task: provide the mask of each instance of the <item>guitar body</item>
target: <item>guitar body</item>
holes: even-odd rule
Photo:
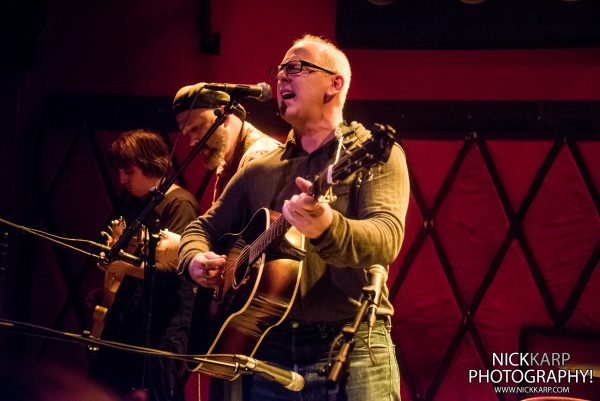
[[[100,304],[96,305],[93,314],[93,323],[90,331],[90,335],[95,338],[101,338],[105,325],[107,315],[114,302],[118,290],[125,276],[124,274],[113,273],[107,271],[105,274],[102,300]]]
[[[109,271],[106,269],[105,273],[102,300],[94,309],[92,326],[90,330],[90,335],[95,338],[100,339],[104,330],[108,313],[114,302],[118,291],[126,275],[125,273]],[[108,232],[101,232],[107,237],[106,245],[111,246],[118,241],[126,226],[125,220],[121,217],[119,219],[113,220],[108,228]],[[131,253],[138,253],[141,249],[143,242],[139,237],[129,245],[127,250]]]
[[[219,253],[227,249],[228,263],[225,269],[224,283],[219,299],[213,301],[209,309],[200,305],[200,309],[195,308],[190,339],[197,340],[194,333],[207,332],[211,328],[219,328],[211,337],[209,350],[202,351],[196,346],[190,346],[192,353],[207,353],[210,358],[227,362],[233,362],[230,358],[218,354],[238,354],[252,356],[269,330],[283,321],[289,312],[298,289],[301,275],[304,243],[304,237],[294,229],[290,229],[280,241],[272,246],[253,263],[248,263],[248,244],[255,241],[262,233],[268,229],[270,224],[280,214],[261,208],[253,217],[244,230],[238,234],[227,234],[219,240]],[[203,363],[189,369],[204,372],[223,379],[234,380],[240,375],[232,367]],[[200,288],[201,300],[206,304],[206,291]],[[203,318],[212,315],[212,319]]]

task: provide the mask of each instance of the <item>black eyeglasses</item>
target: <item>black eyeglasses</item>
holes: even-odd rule
[[[276,79],[280,71],[284,70],[288,75],[294,75],[299,74],[303,71],[316,72],[307,68],[312,68],[321,71],[325,72],[332,75],[336,74],[335,72],[328,70],[324,68],[303,60],[293,60],[286,63],[272,66],[269,71],[271,78]]]

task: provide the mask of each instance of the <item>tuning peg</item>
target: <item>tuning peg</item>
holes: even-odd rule
[[[396,133],[395,129],[391,126],[390,125],[386,125],[386,129],[392,136],[396,134]]]

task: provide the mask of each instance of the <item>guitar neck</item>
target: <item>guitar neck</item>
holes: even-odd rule
[[[265,252],[268,247],[276,241],[280,240],[291,227],[288,221],[284,217],[282,213],[276,220],[272,222],[268,229],[262,232],[251,245],[249,255],[250,261],[255,261]],[[325,188],[329,188],[331,179],[335,179],[344,176],[336,172],[341,168],[339,167],[347,162],[347,157],[342,157],[337,163],[329,168],[325,170],[315,178],[314,184],[313,182],[305,192],[314,198],[316,198],[322,193]]]
[[[257,260],[273,242],[282,238],[283,236],[291,226],[284,217],[282,214],[276,220],[272,222],[268,229],[261,233],[252,244],[250,251],[249,258],[252,261]]]

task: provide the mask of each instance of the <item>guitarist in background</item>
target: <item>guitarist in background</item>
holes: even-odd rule
[[[294,42],[279,65],[273,66],[272,75],[277,81],[277,98],[281,117],[292,125],[292,129],[284,146],[239,170],[209,211],[187,227],[181,238],[179,270],[187,279],[207,288],[218,288],[222,285],[227,256],[213,250],[222,234],[240,232],[258,209],[265,207],[282,213],[286,221],[306,237],[306,249],[299,289],[291,309],[282,323],[268,331],[255,356],[289,370],[294,370],[307,379],[300,398],[278,384],[253,375],[248,386],[244,386],[244,400],[266,401],[300,399],[307,400],[400,400],[400,383],[398,367],[390,334],[393,309],[385,287],[370,341],[377,362],[372,364],[365,342],[358,340],[350,356],[349,373],[335,390],[326,389],[326,376],[319,373],[327,364],[329,347],[344,325],[350,323],[356,314],[363,287],[367,284],[366,269],[375,264],[388,265],[398,256],[405,232],[405,217],[409,199],[409,181],[405,156],[398,144],[393,146],[388,161],[368,171],[360,169],[334,185],[328,197],[316,200],[307,194],[311,179],[323,171],[345,152],[350,151],[371,135],[361,125],[344,123],[343,108],[351,77],[350,65],[344,53],[328,41],[310,34]],[[363,322],[356,337],[367,338],[368,328]]]
[[[128,221],[137,217],[151,188],[159,185],[159,181],[169,162],[169,148],[159,135],[149,131],[137,130],[121,134],[109,147],[108,158],[111,165],[118,169],[120,182],[128,194],[123,208],[116,211]],[[157,251],[157,268],[154,280],[153,310],[151,332],[151,347],[172,352],[186,353],[187,335],[194,297],[193,288],[176,274],[177,254],[161,254]],[[146,313],[142,296],[144,284],[143,267],[139,267],[117,260],[104,267],[108,271],[125,273],[112,306],[107,313],[102,339],[138,345],[145,345],[145,331]],[[92,357],[90,373],[118,393],[129,394],[132,390],[141,388],[144,371],[144,357],[101,347],[99,352]],[[187,225],[198,216],[198,207],[196,199],[191,193],[174,184],[166,193],[162,202],[156,206],[154,216],[149,216],[151,220],[159,219],[161,228],[180,234]],[[145,383],[150,400],[163,401],[171,399],[177,379],[182,375],[183,366],[181,362],[164,358],[151,358],[149,365],[149,383]]]

